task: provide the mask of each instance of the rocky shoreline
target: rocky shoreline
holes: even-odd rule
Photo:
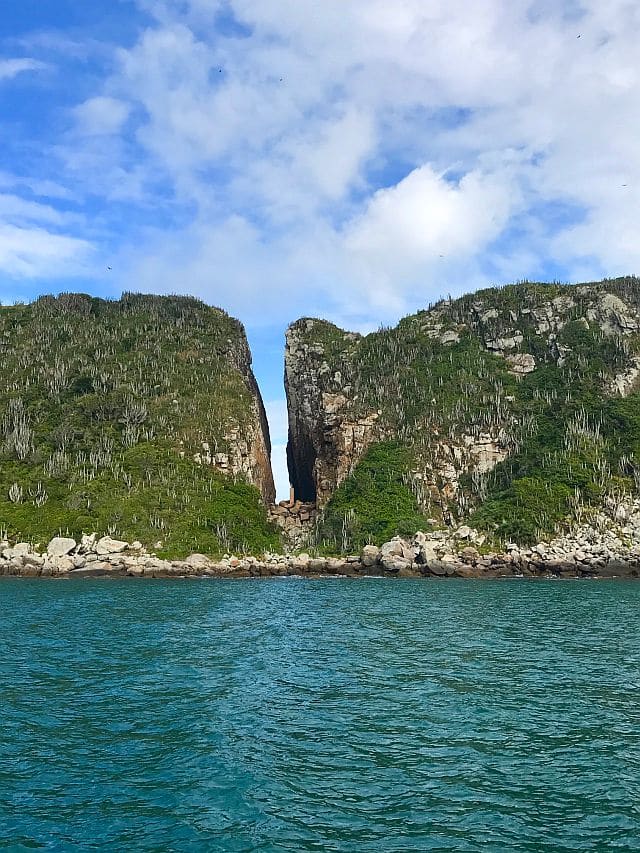
[[[483,536],[464,525],[452,533],[437,531],[429,535],[419,532],[410,540],[397,537],[379,547],[374,545],[365,546],[360,554],[343,557],[315,557],[308,554],[268,554],[259,558],[225,555],[221,560],[194,553],[184,560],[165,560],[147,551],[139,542],[130,543],[107,536],[98,539],[95,534],[83,536],[80,542],[68,537],[54,537],[43,551],[28,543],[0,542],[0,576],[58,578],[133,577],[156,578],[237,578],[293,576],[312,577],[333,576],[337,577],[442,578],[640,578],[640,544],[629,546],[609,533],[604,536],[586,527],[578,538],[538,544],[532,548],[520,548],[513,543],[502,552],[481,552]]]

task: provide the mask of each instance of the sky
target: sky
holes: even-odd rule
[[[344,327],[367,332],[445,296],[524,279],[579,281],[639,272],[640,248],[636,224],[640,199],[640,3],[620,0],[392,0],[19,0],[0,0],[0,299],[4,304],[66,289],[117,298],[123,290],[193,294],[241,319],[248,331],[258,378],[270,417],[279,497],[289,496],[285,464],[286,416],[282,383],[284,331],[299,316],[323,316]]]

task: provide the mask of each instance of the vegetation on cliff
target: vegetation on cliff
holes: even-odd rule
[[[118,301],[108,301],[79,294],[64,294],[58,297],[42,297],[32,304],[0,308],[0,350],[3,368],[0,374],[0,523],[10,537],[40,542],[60,532],[77,537],[84,531],[141,541],[166,556],[179,557],[196,550],[217,554],[228,550],[257,553],[278,546],[278,536],[268,522],[260,491],[269,496],[272,485],[262,407],[251,371],[249,353],[242,325],[222,312],[191,298],[126,294]]]
[[[387,520],[386,532],[400,532],[409,514],[444,525],[465,520],[499,540],[527,543],[542,539],[574,523],[609,496],[637,492],[640,481],[640,396],[635,389],[640,371],[640,281],[634,277],[575,286],[527,283],[492,289],[441,302],[402,320],[395,329],[384,328],[365,336],[349,334],[324,322],[301,320],[290,333],[301,358],[314,358],[315,400],[331,403],[330,410],[319,404],[317,417],[296,427],[315,446],[314,470],[334,482],[317,534],[324,547],[355,548],[377,531],[373,520],[379,515]],[[339,438],[347,430],[352,437],[361,425],[361,445]],[[409,511],[408,493],[415,502]]]

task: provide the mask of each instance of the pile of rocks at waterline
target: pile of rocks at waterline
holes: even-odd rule
[[[464,525],[452,531],[417,532],[410,540],[397,537],[379,547],[375,545],[365,546],[359,555],[329,558],[300,555],[265,554],[260,558],[226,555],[217,561],[203,554],[192,554],[184,560],[164,560],[149,552],[138,542],[129,543],[106,536],[84,535],[79,543],[69,537],[54,537],[43,551],[27,543],[0,542],[0,575],[30,577],[186,577],[337,576],[364,577],[368,576],[457,578],[536,577],[640,577],[640,522],[630,538],[614,533],[606,524],[601,531],[594,526],[584,525],[568,536],[526,548],[511,544],[501,553],[480,553],[485,540],[483,535]]]

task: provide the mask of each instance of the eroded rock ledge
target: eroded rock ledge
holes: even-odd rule
[[[212,577],[233,578],[288,576],[318,577],[322,576],[412,578],[504,578],[543,577],[587,578],[640,577],[640,541],[630,546],[609,532],[600,535],[592,528],[586,528],[573,537],[525,548],[509,545],[504,552],[482,552],[483,537],[471,528],[463,526],[452,532],[417,533],[410,541],[397,537],[381,546],[367,545],[359,555],[337,557],[314,557],[307,554],[266,554],[259,558],[227,555],[217,560],[203,554],[192,554],[187,559],[170,561],[148,553],[139,542],[129,543],[107,537],[84,536],[78,544],[73,538],[59,537],[53,538],[44,551],[27,543],[0,542],[0,576],[59,578],[133,577],[162,578]]]

